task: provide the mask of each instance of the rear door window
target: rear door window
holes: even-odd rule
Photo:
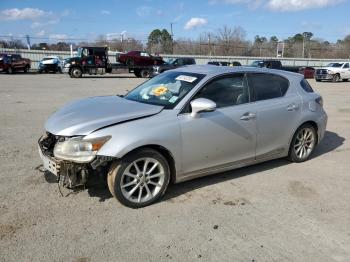
[[[259,101],[283,97],[286,93],[288,89],[289,85],[289,81],[283,77],[276,75],[272,74],[258,73],[247,73],[249,85],[252,91],[254,101]]]

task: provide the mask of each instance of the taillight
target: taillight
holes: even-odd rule
[[[316,97],[315,102],[321,106],[322,108],[323,106],[323,99],[321,96],[317,98]]]

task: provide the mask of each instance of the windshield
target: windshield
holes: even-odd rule
[[[249,66],[256,67],[262,67],[263,66],[263,62],[261,61],[255,61]]]
[[[173,109],[177,103],[181,101],[181,99],[206,75],[192,73],[182,72],[165,72],[147,81],[136,88],[130,92],[125,96],[126,99],[144,103],[163,106],[167,109]]]
[[[331,63],[326,66],[327,67],[333,67],[337,68],[342,67],[343,63]]]

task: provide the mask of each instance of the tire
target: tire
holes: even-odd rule
[[[294,135],[289,149],[289,153],[288,158],[290,161],[299,163],[308,160],[311,155],[313,152],[317,144],[317,133],[314,127],[310,124],[304,124],[298,128]]]
[[[26,66],[23,71],[25,72],[23,73],[27,73],[29,70],[29,66]]]
[[[14,69],[13,71],[12,67],[9,67],[7,70],[8,75],[9,74],[13,74],[14,73]]]
[[[139,78],[141,77],[141,75],[140,70],[136,69],[134,71],[134,75]]]
[[[346,82],[350,79],[342,79],[343,82]]]
[[[70,71],[70,76],[73,78],[81,78],[82,76],[82,72],[81,68],[77,67],[73,67]]]
[[[149,78],[150,76],[150,71],[145,69],[143,70],[141,70],[140,74],[142,78]]]
[[[140,208],[155,203],[165,192],[168,186],[170,179],[170,170],[167,160],[158,151],[151,149],[142,149],[124,157],[119,161],[112,164],[107,176],[107,183],[110,191],[113,196],[118,199],[120,203],[128,207],[135,208]]]
[[[321,80],[320,79],[316,79],[315,78],[316,82],[321,82]]]
[[[126,61],[126,65],[129,66],[134,66],[135,64],[134,60],[130,58],[129,57]]]
[[[336,73],[333,77],[332,82],[339,82],[340,78],[341,77],[337,74]]]

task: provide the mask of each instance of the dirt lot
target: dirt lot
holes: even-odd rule
[[[350,261],[350,83],[318,83],[310,81],[315,90],[322,94],[329,117],[328,130],[323,141],[310,161],[300,164],[293,164],[283,159],[171,186],[161,202],[143,209],[133,210],[122,206],[103,188],[91,188],[67,197],[60,197],[57,186],[50,177],[41,172],[41,162],[38,155],[36,141],[43,132],[43,124],[49,115],[68,101],[83,97],[122,93],[144,80],[125,75],[121,76],[75,79],[63,75],[4,75],[0,79],[0,261],[207,261]]]

